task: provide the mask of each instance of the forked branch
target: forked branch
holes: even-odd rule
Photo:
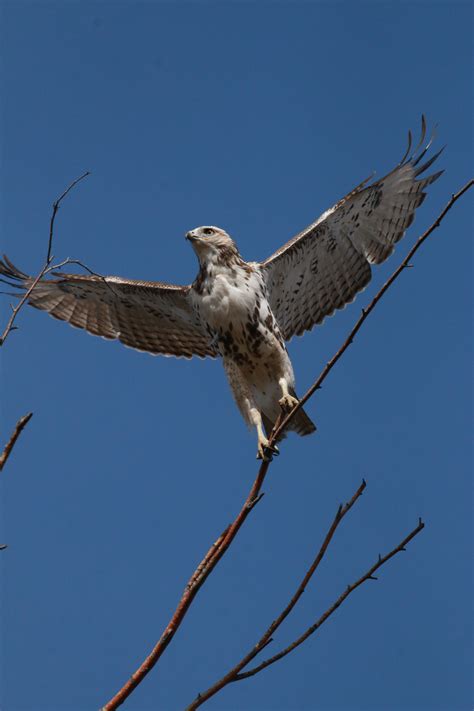
[[[396,547],[383,557],[379,556],[378,561],[363,575],[356,581],[350,585],[346,589],[315,623],[308,628],[305,632],[292,643],[276,654],[246,672],[241,672],[272,640],[272,635],[291,611],[303,593],[306,586],[319,565],[339,523],[362,493],[365,486],[364,481],[349,503],[339,509],[334,520],[318,553],[291,600],[278,617],[272,623],[253,648],[224,676],[204,692],[200,693],[194,701],[187,707],[185,711],[194,711],[230,683],[251,677],[278,661],[294,650],[313,634],[340,606],[354,590],[368,580],[377,580],[373,574],[396,554],[405,550],[406,545],[425,527],[420,518],[418,525]]]
[[[62,201],[67,195],[76,185],[90,174],[90,171],[87,171],[77,178],[70,184],[53,204],[53,208],[50,223],[48,246],[46,260],[46,264],[49,265],[54,258],[52,251],[54,235],[54,224],[58,210]]]
[[[255,480],[241,509],[235,519],[218,539],[196,569],[183,593],[173,616],[151,652],[118,692],[107,702],[101,711],[111,711],[119,707],[141,682],[158,661],[176,633],[199,590],[230,546],[249,513],[261,499],[261,491],[270,463],[264,460],[260,467]],[[278,421],[270,438],[270,445],[274,444],[299,408],[303,406],[322,384],[334,366],[343,355],[370,314],[404,269],[409,266],[410,261],[423,243],[441,222],[454,205],[474,184],[474,180],[470,180],[466,185],[453,195],[433,224],[420,236],[405,258],[382,287],[359,318],[340,348],[326,365],[319,376],[294,408],[283,418]]]
[[[350,500],[344,505],[339,506],[332,523],[316,556],[290,601],[280,614],[272,623],[256,644],[250,651],[233,669],[214,685],[205,692],[198,695],[197,699],[188,707],[187,711],[196,708],[231,682],[235,680],[239,672],[253,660],[272,640],[272,636],[293,609],[304,592],[306,587],[319,566],[339,525],[345,516],[360,497],[366,487],[364,479]]]
[[[377,562],[365,573],[357,580],[346,588],[345,590],[331,606],[324,612],[316,622],[312,625],[299,637],[292,643],[276,654],[272,657],[264,661],[256,667],[249,670],[236,676],[235,681],[241,680],[247,678],[256,674],[277,661],[281,659],[299,646],[321,626],[340,606],[347,598],[354,591],[365,582],[369,580],[378,580],[373,574],[399,552],[406,551],[406,547],[411,540],[422,531],[425,526],[424,522],[420,518],[417,525],[399,544],[383,557],[379,555]]]
[[[12,312],[4,330],[0,338],[0,346],[3,345],[10,332],[16,328],[14,324],[19,312],[28,300],[32,292],[38,283],[48,272],[57,267],[50,267],[54,257],[52,254],[52,250],[54,235],[54,225],[56,216],[62,201],[73,188],[81,181],[91,173],[87,171],[73,181],[53,204],[52,212],[50,220],[49,235],[46,260],[42,269],[22,296],[15,307],[12,306]]]

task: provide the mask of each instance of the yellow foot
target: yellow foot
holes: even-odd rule
[[[270,446],[269,441],[265,438],[260,438],[258,444],[258,449],[256,457],[259,460],[268,461],[272,461],[273,455],[278,456],[280,452],[277,446],[275,445]]]
[[[292,409],[296,406],[299,402],[297,398],[289,394],[285,394],[279,401],[279,403],[283,411],[288,411]]]

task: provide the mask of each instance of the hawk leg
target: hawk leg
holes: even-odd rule
[[[262,419],[259,410],[254,407],[250,407],[250,417],[257,430],[258,446],[256,458],[265,461],[271,461],[273,454],[278,455],[279,451],[277,445],[270,445],[269,441],[265,435],[263,428]]]
[[[282,396],[279,401],[279,403],[283,411],[286,412],[290,411],[290,410],[299,403],[298,399],[289,393],[288,384],[286,379],[282,377],[279,380],[279,384],[282,391]]]

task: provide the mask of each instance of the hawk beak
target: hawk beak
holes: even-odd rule
[[[194,241],[198,238],[191,232],[187,232],[185,236],[186,239],[190,241]]]

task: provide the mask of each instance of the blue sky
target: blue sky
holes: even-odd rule
[[[314,2],[2,2],[1,249],[23,269],[36,272],[44,260],[51,203],[72,179],[87,169],[93,174],[70,195],[58,215],[54,253],[79,258],[100,273],[187,283],[196,276],[196,259],[182,235],[199,224],[219,224],[233,235],[246,259],[263,259],[375,169],[382,175],[403,155],[408,127],[417,129],[421,112],[438,125],[438,145],[449,144],[440,162],[447,172],[431,189],[405,241],[353,305],[289,347],[300,393],[310,385],[371,296],[415,239],[470,176],[471,7],[463,2],[322,3]],[[363,476],[369,488],[341,528],[320,573],[271,646],[276,650],[306,628],[380,553],[391,549],[423,516],[427,529],[370,584],[358,591],[303,648],[254,679],[230,686],[207,705],[218,711],[377,711],[466,710],[470,708],[471,616],[470,392],[472,227],[469,195],[452,211],[372,317],[345,358],[306,409],[319,427],[314,438],[286,440],[265,484],[266,495],[201,593],[164,658],[123,708],[138,711],[181,709],[241,657],[285,604],[312,558],[340,501],[349,499]],[[232,400],[220,363],[153,358],[74,330],[27,308],[2,353],[2,433],[5,440],[18,417],[32,409],[34,417],[1,477],[1,539],[10,545],[0,558],[2,589],[2,708],[12,711],[84,711],[102,706],[139,664],[162,631],[195,565],[238,509],[256,473],[254,433],[248,433]],[[1,298],[2,323],[8,318],[8,298]]]

